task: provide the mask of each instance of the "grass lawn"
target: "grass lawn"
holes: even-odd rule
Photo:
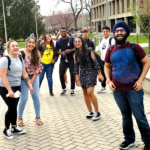
[[[143,35],[139,35],[138,38],[138,43],[148,43],[148,39]],[[127,40],[130,42],[137,43],[137,36],[135,35],[130,35]],[[99,34],[94,34],[90,33],[89,36],[89,38],[93,39],[94,37],[92,36],[97,35]],[[96,46],[98,46],[99,42],[100,39],[96,41]]]
[[[25,48],[25,43],[18,43],[19,48]],[[6,46],[6,44],[3,45]]]

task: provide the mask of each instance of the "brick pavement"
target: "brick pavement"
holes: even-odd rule
[[[111,93],[109,89],[103,94],[96,94],[98,99],[100,111],[102,115],[100,120],[93,122],[92,120],[88,120],[84,117],[88,112],[84,102],[83,96],[81,90],[76,92],[75,96],[70,96],[69,89],[65,96],[61,97],[60,94],[61,90],[60,85],[58,70],[58,63],[57,63],[53,74],[54,86],[54,97],[49,96],[47,82],[45,77],[40,91],[41,109],[41,118],[44,123],[44,126],[37,126],[35,123],[35,114],[31,97],[30,96],[25,109],[23,118],[26,126],[24,127],[28,132],[24,135],[19,136],[15,135],[13,140],[9,140],[5,139],[2,133],[4,126],[4,115],[7,109],[7,108],[2,99],[0,98],[1,103],[0,106],[0,118],[1,122],[0,127],[0,150],[117,150],[119,144],[123,141],[122,126],[122,121],[120,113]],[[136,134],[136,146],[129,150],[142,150],[143,146],[137,126],[134,119],[134,127]],[[150,120],[150,116],[147,112],[150,110],[149,95],[145,94],[145,109],[149,120]],[[95,89],[95,91],[101,86],[98,84]]]

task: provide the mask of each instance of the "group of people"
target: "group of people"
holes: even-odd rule
[[[101,84],[101,89],[96,92],[100,93],[106,90],[106,81],[108,86],[113,93],[114,98],[121,112],[123,120],[123,132],[125,141],[118,147],[121,149],[127,149],[135,144],[135,133],[133,127],[132,112],[136,120],[141,134],[142,140],[145,145],[144,150],[150,150],[150,129],[144,110],[143,99],[144,91],[143,93],[142,83],[150,67],[150,61],[142,47],[139,44],[127,42],[127,38],[130,34],[130,29],[127,23],[121,20],[120,20],[114,25],[113,30],[114,38],[110,37],[110,28],[106,26],[102,29],[103,37],[99,42],[98,49],[99,47],[99,56],[94,52],[95,48],[93,41],[88,38],[88,29],[82,29],[82,37],[78,36],[79,35],[72,36],[68,34],[66,28],[62,28],[59,32],[61,34],[61,38],[57,39],[56,44],[54,44],[53,39],[48,33],[40,37],[37,46],[35,37],[29,37],[26,42],[26,48],[22,51],[19,52],[19,48],[17,42],[11,41],[7,44],[8,56],[4,57],[0,60],[0,94],[4,101],[8,107],[5,117],[5,128],[3,132],[7,139],[13,139],[12,134],[22,134],[27,132],[19,127],[25,126],[23,120],[23,114],[28,97],[28,88],[32,95],[35,111],[37,125],[42,125],[43,123],[40,117],[40,105],[39,90],[46,72],[50,95],[54,97],[52,75],[54,66],[58,59],[59,55],[61,55],[59,69],[59,73],[62,90],[61,95],[65,95],[67,90],[65,80],[65,75],[67,68],[69,68],[71,80],[71,95],[75,95],[74,88],[75,90],[75,83],[82,88],[84,98],[88,111],[86,118],[94,120],[98,120],[101,116],[98,106],[97,96],[94,93],[94,89],[97,83],[97,77]],[[18,91],[22,93],[20,97],[16,96]],[[17,125],[17,104],[18,106],[18,126]],[[94,107],[94,113],[92,109],[92,104]],[[11,131],[9,128],[11,123]]]

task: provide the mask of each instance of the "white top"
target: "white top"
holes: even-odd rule
[[[108,39],[104,39],[104,37],[100,43],[99,41],[98,50],[100,50],[101,54],[101,60],[104,61],[105,59],[106,52],[108,48],[110,45],[109,46],[109,42],[110,36]],[[111,41],[111,46],[115,44],[115,40],[113,38]]]

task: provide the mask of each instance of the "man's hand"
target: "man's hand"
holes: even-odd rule
[[[110,89],[110,90],[114,92],[116,88],[113,82],[111,80],[108,85]]]
[[[70,50],[68,49],[66,50],[65,51],[66,54],[70,53]]]
[[[67,55],[66,54],[65,51],[61,52],[62,57],[63,56]]]
[[[133,86],[136,91],[140,91],[143,87],[141,82],[137,81],[134,86]]]

